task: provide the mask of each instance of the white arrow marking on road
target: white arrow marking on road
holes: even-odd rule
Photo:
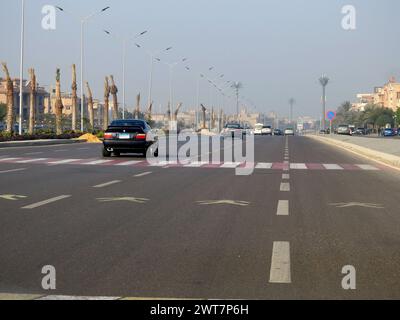
[[[28,206],[21,208],[24,209],[34,209],[51,203],[59,201],[64,199],[72,197],[69,195],[63,195],[58,197],[57,197],[42,201]]]
[[[334,206],[338,208],[343,208],[356,207],[373,208],[378,209],[382,209],[386,208],[381,204],[367,203],[351,202],[348,202],[350,203],[334,203],[330,204],[330,206]]]
[[[147,202],[151,200],[144,198],[126,197],[110,197],[108,198],[98,198],[97,200],[101,202],[120,202],[124,201],[138,203],[142,204]]]
[[[5,200],[14,201],[18,201],[16,200],[27,198],[27,196],[19,195],[0,195],[0,198]]]
[[[273,247],[272,261],[271,262],[270,278],[269,283],[285,284],[291,284],[291,270],[290,247],[290,242],[274,242]]]
[[[196,202],[200,205],[229,205],[242,206],[246,206],[250,205],[250,202],[244,201],[226,200],[206,200],[204,201],[198,201]]]

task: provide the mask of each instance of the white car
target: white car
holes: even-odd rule
[[[256,124],[255,127],[254,131],[254,135],[262,135],[262,131],[264,126],[263,124]]]
[[[284,131],[284,135],[287,136],[294,136],[295,134],[294,129],[290,128],[288,128]]]
[[[262,135],[271,135],[272,137],[273,131],[271,126],[263,126],[262,131]]]

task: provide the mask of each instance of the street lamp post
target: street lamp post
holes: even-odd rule
[[[322,104],[322,116],[321,123],[322,121],[321,129],[325,131],[326,127],[326,120],[325,122],[326,116],[326,87],[328,84],[330,80],[326,75],[322,75],[319,81],[323,89]]]
[[[177,66],[181,63],[183,63],[187,61],[187,58],[185,58],[173,63],[164,63],[169,67],[170,81],[169,79],[170,85],[169,84],[170,90],[170,95],[171,113],[173,114],[175,110],[174,111],[173,90],[173,72],[176,66]]]
[[[122,93],[123,99],[122,97],[123,113],[123,117],[121,118],[125,119],[126,107],[126,62],[127,48],[127,44],[128,40],[134,40],[142,36],[148,32],[147,30],[140,33],[134,37],[132,38],[125,37],[123,38],[114,35],[114,37],[118,39],[122,39],[122,68],[122,83],[123,81],[122,88]],[[103,31],[108,35],[113,36],[113,35],[110,31],[106,30]]]
[[[292,98],[289,101],[290,107],[290,111],[289,120],[291,126],[293,122],[293,109],[295,102],[296,102],[294,98]]]
[[[99,11],[93,12],[93,13],[83,18],[80,18],[81,30],[81,48],[80,52],[81,58],[80,56],[81,62],[80,82],[81,88],[81,130],[83,133],[84,129],[84,52],[85,54],[84,47],[84,27],[86,22],[87,22],[96,15],[104,12],[111,8],[110,7],[106,7]],[[66,11],[62,8],[57,6],[56,8],[61,12],[65,12]],[[74,14],[73,17],[75,18]]]
[[[22,135],[23,115],[23,81],[24,71],[23,73],[24,65],[24,49],[25,27],[25,0],[22,0],[21,23],[21,32],[20,59],[20,91],[19,112],[19,135]]]

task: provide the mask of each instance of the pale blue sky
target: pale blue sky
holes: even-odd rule
[[[174,81],[175,101],[182,101],[187,108],[195,103],[196,79],[198,72],[207,72],[209,66],[214,66],[216,72],[225,74],[227,80],[241,81],[244,85],[243,95],[251,99],[257,106],[258,111],[276,111],[283,116],[288,114],[288,100],[292,95],[297,101],[295,115],[310,115],[319,117],[321,94],[317,77],[326,72],[332,80],[328,90],[328,105],[333,108],[345,100],[354,100],[357,93],[373,91],[373,87],[385,83],[391,75],[400,77],[400,48],[398,18],[400,10],[400,0],[290,0],[241,0],[149,0],[143,1],[121,0],[27,0],[26,33],[26,68],[35,66],[40,84],[49,85],[53,83],[56,66],[62,68],[63,90],[70,90],[70,64],[75,63],[79,66],[79,23],[67,15],[58,14],[56,31],[44,31],[41,27],[41,7],[46,4],[59,5],[81,17],[109,5],[112,9],[88,24],[86,42],[86,78],[91,84],[95,95],[101,98],[104,75],[114,74],[121,91],[122,55],[122,44],[104,34],[103,29],[111,30],[118,34],[135,34],[147,29],[149,33],[139,42],[151,50],[174,46],[173,51],[162,57],[172,62],[185,56],[190,60],[189,64],[195,72],[187,72],[183,67],[177,67]],[[20,17],[20,0],[0,0],[0,60],[8,62],[12,76],[18,76]],[[127,78],[127,103],[133,106],[136,93],[140,92],[147,102],[149,58],[141,51],[132,46],[128,51]],[[157,112],[160,104],[166,105],[169,96],[168,81],[168,68],[163,65],[156,65],[154,77],[154,97]],[[349,3],[357,8],[357,30],[348,32],[341,29],[341,8]],[[206,83],[201,86],[201,102],[208,104],[210,99]],[[233,100],[227,110],[234,111]]]

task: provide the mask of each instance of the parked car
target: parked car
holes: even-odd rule
[[[255,125],[254,131],[254,135],[262,135],[262,130],[264,126],[264,125],[259,123]]]
[[[383,135],[385,137],[392,137],[396,135],[394,130],[390,128],[386,128],[385,130],[384,128]]]
[[[245,136],[245,131],[242,126],[238,123],[230,123],[232,124],[227,124],[221,133],[222,137],[229,137],[243,139],[244,134]]]
[[[358,128],[354,131],[353,135],[367,135],[367,129],[365,128]]]
[[[263,126],[262,131],[262,135],[268,135],[272,136],[273,132],[272,127],[270,126]]]
[[[139,153],[146,156],[148,150],[152,147],[152,152],[154,156],[158,156],[157,142],[157,138],[146,121],[140,120],[117,120],[112,122],[104,134],[103,151],[103,157],[118,156],[122,153]]]
[[[278,129],[275,129],[273,133],[275,137],[276,136],[282,136],[283,134],[282,130]]]
[[[349,125],[339,125],[337,130],[337,134],[342,135],[352,135],[352,131]]]
[[[287,136],[294,136],[295,134],[295,132],[293,128],[288,128],[284,131],[284,135]]]

